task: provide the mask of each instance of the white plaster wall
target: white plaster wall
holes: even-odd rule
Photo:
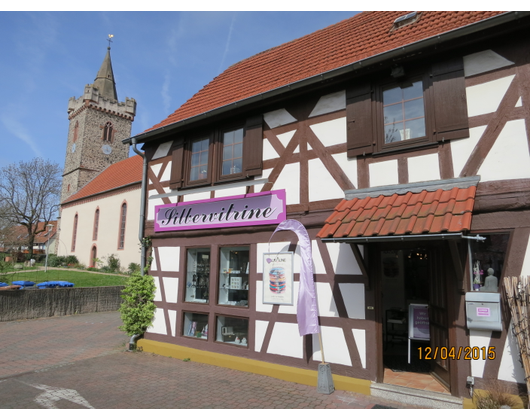
[[[147,205],[147,220],[154,220],[155,212],[155,206],[164,204],[163,200],[161,198],[155,199],[148,198]],[[160,194],[155,190],[149,190],[148,193],[148,197],[149,197]]]
[[[172,141],[168,141],[159,145],[152,159],[154,160],[159,158],[166,157],[168,154],[172,144]]]
[[[159,269],[162,271],[171,271],[178,272],[180,268],[180,247],[157,247],[156,251],[160,260],[161,267]],[[152,261],[155,263],[156,258]]]
[[[468,55],[463,57],[464,63],[464,73],[466,77],[501,68],[515,64],[491,50],[485,50],[483,51]]]
[[[503,78],[466,88],[468,115],[470,117],[495,112],[497,109],[509,86],[515,76],[511,75]]]
[[[411,157],[407,159],[408,168],[409,182],[417,182],[435,180],[440,180],[440,170],[439,165],[438,154],[429,154],[424,156]]]
[[[309,161],[308,169],[309,173],[309,201],[312,202],[330,199],[344,199],[344,193],[341,187],[337,183],[326,168],[321,160],[317,158]]]
[[[347,139],[347,134],[346,127],[347,129],[346,117],[336,119],[311,125],[309,126],[315,134],[323,144],[326,147],[334,145],[346,143]]]
[[[297,121],[291,114],[284,109],[280,109],[264,114],[263,116],[265,121],[270,128],[273,128],[291,123]]]
[[[287,163],[274,184],[274,190],[282,189],[286,189],[286,203],[287,205],[300,203],[300,165],[297,161],[296,163],[288,164]]]
[[[266,321],[256,320],[255,327],[255,350],[256,352],[260,352],[269,322],[270,321]]]
[[[201,193],[187,194],[183,196],[183,201],[185,202],[189,202],[202,200],[206,200],[210,199],[210,192],[203,192]]]
[[[271,144],[269,140],[266,138],[263,139],[263,144],[262,157],[263,161],[268,161],[266,160],[274,159],[279,157],[279,155]]]
[[[366,369],[366,332],[365,330],[357,329],[352,329],[352,330],[359,355],[361,362],[362,367]]]
[[[264,304],[263,301],[263,281],[261,280],[257,280],[256,283],[256,311],[259,312],[271,313],[273,308],[273,304]]]
[[[341,364],[352,367],[350,354],[344,335],[342,328],[321,326],[321,333],[322,343],[324,350],[324,354],[325,362]],[[318,361],[322,361],[322,353],[318,336],[317,334],[312,334],[313,348],[313,360]]]
[[[344,89],[343,91],[337,92],[330,94],[322,96],[317,103],[315,107],[309,116],[309,118],[340,110],[345,109],[346,105],[346,94]]]
[[[215,198],[229,197],[234,196],[238,196],[246,194],[246,187],[234,187],[236,188],[232,188],[217,190],[215,192]]]
[[[339,317],[338,312],[333,295],[330,283],[315,283],[315,288],[317,296],[318,312],[319,316],[326,317]]]
[[[282,143],[282,145],[286,148],[296,132],[296,130],[292,130],[292,131],[284,133],[277,135],[278,140]],[[293,152],[294,153],[298,153],[299,151],[299,146],[297,146]]]
[[[346,152],[344,153],[333,154],[332,156],[349,179],[356,189],[358,187],[358,183],[357,178],[358,177],[357,170],[357,158],[348,158]]]
[[[155,314],[153,320],[153,325],[147,329],[147,332],[149,332],[167,335],[167,331],[165,321],[164,314],[164,310],[159,308],[155,308]]]
[[[312,248],[313,268],[313,273],[316,274],[325,274],[327,273],[324,265],[320,251],[318,245],[317,240],[312,240],[311,243]]]
[[[521,363],[518,343],[512,331],[513,324],[511,322],[509,327],[507,340],[506,340],[499,370],[498,379],[512,382],[525,383],[525,375],[524,368]]]
[[[298,325],[294,323],[290,323],[276,322],[273,328],[272,334],[267,351],[269,353],[298,358],[301,359],[303,356],[303,337],[299,335]]]
[[[398,184],[398,165],[397,160],[390,160],[388,161],[373,163],[369,165],[369,169],[370,187],[374,187],[378,186]]]
[[[508,121],[479,169],[477,174],[481,176],[481,182],[497,180],[516,179],[530,178],[530,155],[524,119]]]
[[[356,283],[339,283],[339,288],[344,302],[346,307],[347,313],[349,318],[356,319],[365,319],[365,289],[364,284]]]
[[[75,255],[81,264],[91,266],[91,250],[93,245],[97,245],[97,257],[106,264],[104,257],[114,254],[120,260],[120,264],[123,270],[127,269],[128,265],[132,262],[139,264],[141,258],[138,234],[140,211],[140,189],[126,192],[65,208],[62,210],[58,251],[58,255]],[[123,250],[118,250],[121,208],[123,201],[127,201],[127,211],[125,241]],[[74,217],[77,211],[78,217],[77,237],[75,251],[71,252]],[[97,241],[93,241],[94,215],[98,207],[100,211]]]
[[[491,331],[481,330],[469,330],[470,336],[470,348],[477,347],[489,347],[491,336]],[[475,377],[482,378],[483,376],[486,361],[480,359],[478,360],[471,360],[471,375]],[[462,357],[463,360],[463,354]]]
[[[157,301],[162,301],[161,286],[160,287],[161,278],[158,276],[154,276],[155,292],[154,300]]]
[[[530,237],[527,245],[523,264],[522,269],[520,275],[526,276],[530,277]]]
[[[166,302],[175,303],[177,303],[178,297],[178,288],[179,280],[178,278],[164,277],[162,279],[164,286],[165,294],[165,298]]]
[[[170,161],[166,166],[166,167],[162,175],[161,174],[160,182],[169,181],[170,181],[171,173],[171,168],[172,164]]]
[[[458,178],[464,166],[468,160],[479,140],[483,134],[487,126],[480,126],[480,127],[469,128],[470,137],[458,140],[451,141],[451,152],[453,164],[454,176]]]
[[[352,250],[349,244],[343,243],[326,243],[326,247],[328,248],[328,252],[332,263],[335,274],[350,274],[359,275],[363,273],[358,265]],[[361,254],[363,253],[361,245]]]
[[[168,310],[168,313],[170,322],[171,334],[172,336],[176,336],[176,328],[177,322],[176,324],[177,318],[177,311],[175,310]]]

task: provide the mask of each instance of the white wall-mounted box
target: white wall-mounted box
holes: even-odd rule
[[[472,292],[467,292],[465,297],[466,301],[466,312],[467,328],[472,329],[496,331],[502,331],[500,293]]]

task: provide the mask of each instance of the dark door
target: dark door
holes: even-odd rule
[[[444,281],[445,275],[440,248],[431,250],[432,257],[430,266],[431,278],[429,304],[430,338],[431,356],[437,356],[432,362],[432,374],[438,378],[449,390],[450,382],[449,359],[447,353],[449,349],[448,317],[447,304],[446,286]]]

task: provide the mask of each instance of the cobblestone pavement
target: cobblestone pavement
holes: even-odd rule
[[[178,408],[209,409],[253,409],[328,408],[332,409],[379,408],[418,408],[359,394],[343,391],[336,391],[329,395],[319,394],[315,387],[296,384],[264,376],[146,353],[125,351],[127,336],[116,328],[121,324],[118,313],[109,312],[0,323],[0,409],[53,408],[67,409],[80,408],[113,409],[174,409]]]

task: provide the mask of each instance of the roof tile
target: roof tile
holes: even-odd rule
[[[393,50],[499,15],[504,12],[490,11],[423,11],[415,23],[390,31],[393,21],[407,12],[399,11],[374,11],[363,12],[336,24],[255,55],[231,66],[205,86],[171,115],[146,131],[149,131],[199,115],[294,83]]]
[[[346,237],[401,235],[468,231],[471,226],[471,219],[476,187],[470,187],[465,189],[454,188],[446,191],[440,189],[430,192],[424,190],[418,193],[394,194],[391,205],[387,197],[367,197],[361,200],[356,199],[356,204],[352,205],[349,211],[338,211],[339,208],[345,208],[345,204],[341,202],[328,220],[334,220],[333,224],[327,222],[317,237]],[[378,203],[385,207],[377,207]]]

